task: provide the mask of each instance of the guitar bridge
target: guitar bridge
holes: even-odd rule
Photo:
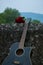
[[[13,63],[17,65],[21,64],[20,63],[19,61],[14,61]]]

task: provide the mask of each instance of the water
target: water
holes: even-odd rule
[[[21,16],[26,16],[24,17],[28,18],[26,17],[38,20],[43,23],[43,14],[38,14],[34,13],[22,12],[21,11]]]

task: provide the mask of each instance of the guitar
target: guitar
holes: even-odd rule
[[[26,33],[28,28],[28,24],[26,19],[25,23],[22,36],[20,42],[18,43],[14,43],[11,47],[9,55],[6,57],[2,64],[3,65],[32,65],[30,57],[30,55],[32,48],[30,47],[24,47],[25,37],[26,39]],[[29,19],[29,21],[30,21],[30,20]]]

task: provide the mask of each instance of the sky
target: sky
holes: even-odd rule
[[[19,10],[19,12],[30,12],[43,14],[43,0],[0,0],[0,12],[2,12],[6,9],[4,8],[8,8],[7,7]]]

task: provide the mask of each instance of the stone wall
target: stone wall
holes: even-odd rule
[[[26,36],[25,45],[23,46],[27,47],[25,46],[31,47],[29,46],[34,47],[36,47],[32,50],[31,54],[31,57],[32,65],[43,65],[43,25],[41,25],[41,27],[38,25],[37,25],[33,24],[35,25],[31,24],[30,25],[28,28],[27,35]],[[1,64],[7,55],[8,55],[10,46],[14,43],[17,42],[19,42],[23,31],[23,26],[19,26],[15,25],[17,26],[7,25],[0,25],[0,64]]]

